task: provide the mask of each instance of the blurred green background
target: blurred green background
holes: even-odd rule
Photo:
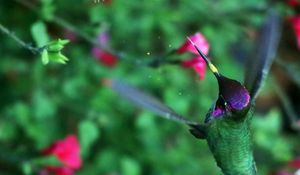
[[[187,36],[200,32],[205,36],[210,44],[210,57],[222,73],[234,79],[243,81],[244,60],[250,58],[258,29],[266,15],[266,9],[272,4],[264,0],[246,0],[242,2],[237,0],[149,0],[106,0],[96,3],[92,0],[61,1],[55,0],[12,0],[0,2],[0,23],[12,31],[26,42],[34,44],[47,37],[51,40],[59,38],[68,38],[67,32],[77,37],[66,46],[63,52],[70,60],[66,65],[55,64],[43,65],[40,56],[23,48],[8,36],[0,32],[0,174],[25,174],[22,163],[38,158],[42,149],[71,133],[76,134],[80,140],[83,165],[75,174],[82,175],[140,175],[208,175],[221,174],[205,142],[194,138],[188,131],[187,127],[156,117],[151,113],[137,108],[121,98],[113,91],[101,83],[102,79],[118,78],[130,83],[152,94],[179,113],[193,120],[203,122],[206,113],[217,97],[218,90],[217,83],[211,73],[207,72],[205,79],[200,81],[195,72],[177,65],[164,64],[154,69],[146,64],[177,48],[185,41]],[[265,175],[287,168],[287,162],[300,155],[298,130],[290,126],[299,118],[299,100],[298,96],[299,84],[288,71],[282,72],[281,66],[275,66],[272,76],[277,80],[268,80],[257,103],[257,110],[253,123],[253,136],[255,153],[259,174]],[[282,38],[279,50],[280,59],[299,64],[299,51],[296,46],[296,39],[290,26],[284,20]],[[107,67],[93,57],[91,51],[99,34],[107,32],[109,39],[106,47],[119,58],[115,67]],[[283,1],[273,1],[272,5],[284,15],[296,13],[298,9],[291,8]],[[45,27],[46,37],[40,28],[37,33],[32,31],[37,22]],[[190,57],[185,55],[169,59],[183,59]],[[283,95],[278,97],[278,88]],[[292,109],[287,109],[284,104]]]

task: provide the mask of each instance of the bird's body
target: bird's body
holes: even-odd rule
[[[243,116],[238,116],[239,120],[233,120],[233,116],[227,116],[220,118],[215,119],[212,121],[208,121],[208,125],[207,130],[206,139],[210,149],[218,165],[221,169],[225,175],[256,175],[256,171],[255,164],[253,156],[251,140],[251,122],[252,114],[251,109],[246,110]],[[211,117],[209,112],[207,117]],[[236,116],[237,114],[231,114]]]

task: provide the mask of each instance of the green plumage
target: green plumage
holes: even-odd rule
[[[253,154],[251,140],[251,129],[252,107],[247,109],[241,113],[237,114],[232,114],[229,116],[223,116],[219,118],[213,119],[207,121],[208,126],[207,128],[206,139],[208,143],[210,149],[213,154],[218,166],[221,168],[224,175],[256,175],[256,169]],[[208,113],[208,118],[211,118],[211,113]]]

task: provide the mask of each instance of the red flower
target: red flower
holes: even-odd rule
[[[118,60],[117,57],[109,52],[96,47],[95,46],[92,50],[92,55],[99,61],[104,65],[108,67],[114,67],[117,63]]]
[[[201,56],[198,56],[194,58],[189,60],[183,60],[181,63],[182,66],[186,68],[193,68],[198,75],[200,80],[204,79],[206,67],[206,63],[205,62]]]
[[[108,45],[108,44],[110,37],[107,31],[102,31],[104,32],[99,33],[97,37],[97,41],[101,48],[100,48],[96,46],[92,48],[92,54],[99,62],[108,67],[113,67],[117,64],[118,60],[118,58],[113,54],[107,51],[102,49],[103,48],[109,48]]]
[[[297,0],[287,0],[287,3],[291,6],[295,6],[299,5],[299,1]]]
[[[209,50],[209,44],[205,38],[201,33],[197,33],[189,37],[201,50],[205,55],[207,55]],[[177,49],[177,53],[181,53],[190,52],[195,54],[198,55],[198,53],[194,46],[191,44],[189,40],[186,40],[184,44],[180,47]]]
[[[206,66],[205,62],[201,56],[199,54],[195,48],[190,42],[189,40],[186,40],[184,44],[177,49],[177,53],[181,54],[187,52],[192,53],[196,55],[197,56],[189,60],[185,60],[181,62],[181,65],[186,68],[193,68],[199,76],[200,81],[201,80],[204,78],[205,74]],[[209,50],[209,44],[205,38],[201,33],[197,33],[189,37],[201,50],[205,55],[207,55]]]
[[[295,168],[299,169],[300,167],[300,158],[296,158],[298,159],[293,160],[288,163],[289,166]]]
[[[300,15],[298,16],[293,16],[289,18],[289,21],[292,25],[294,32],[296,36],[298,48],[300,49]]]
[[[47,167],[38,173],[40,174],[38,175],[49,175],[49,173],[57,175],[72,175],[74,174],[74,170],[72,168],[66,167]]]
[[[75,135],[70,135],[65,138],[66,139],[56,141],[56,142],[41,152],[45,155],[52,155],[56,156],[58,160],[59,160],[65,165],[64,167],[73,169],[77,169],[80,168],[81,165],[80,148],[79,142]]]

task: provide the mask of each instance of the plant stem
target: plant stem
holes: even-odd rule
[[[24,48],[30,50],[32,53],[37,54],[41,52],[42,48],[35,47],[31,46],[32,45],[25,42],[14,34],[14,33],[0,23],[0,31],[1,31],[8,36],[14,40],[20,45]]]

